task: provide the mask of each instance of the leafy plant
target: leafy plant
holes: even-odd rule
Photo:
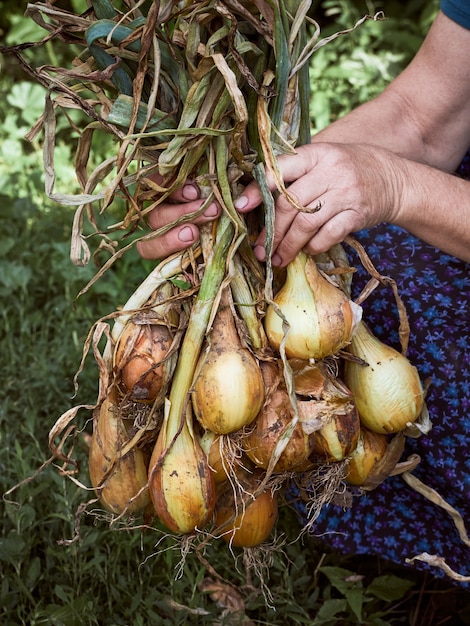
[[[331,597],[324,602],[312,623],[316,626],[334,626],[340,619],[345,623],[363,623],[367,614],[367,623],[376,626],[384,626],[390,622],[383,619],[390,611],[384,611],[377,599],[390,603],[401,599],[414,586],[414,582],[392,575],[377,576],[365,588],[364,583],[364,576],[359,575],[352,571],[336,566],[321,567],[319,571],[327,577],[332,588],[338,592],[339,598]]]

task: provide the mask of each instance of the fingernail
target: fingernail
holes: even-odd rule
[[[264,246],[260,245],[256,245],[253,250],[256,257],[259,261],[265,261],[266,257],[265,249]]]
[[[187,200],[194,200],[198,198],[199,194],[197,189],[194,185],[190,184],[186,184],[188,185],[184,185],[182,189],[182,193],[183,197]]]
[[[188,242],[193,241],[194,238],[192,229],[189,227],[185,226],[179,231],[178,236],[179,240],[183,242]]]
[[[207,208],[204,213],[204,216],[207,217],[215,217],[218,213],[218,208],[216,204],[212,203],[207,207]]]
[[[248,199],[246,196],[242,195],[235,200],[234,204],[235,208],[239,210],[243,210],[247,205],[248,203]]]
[[[276,253],[272,256],[271,262],[272,260],[272,265],[277,267],[281,265],[282,264],[282,260],[280,256]]]

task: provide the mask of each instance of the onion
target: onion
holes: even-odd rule
[[[155,512],[166,527],[176,533],[187,534],[204,527],[213,515],[215,503],[215,485],[212,471],[209,466],[207,457],[193,433],[190,408],[188,403],[187,413],[182,425],[174,419],[169,419],[169,402],[166,401],[164,421],[152,454],[149,469],[149,489]]]
[[[264,384],[258,363],[249,350],[241,346],[230,307],[223,304],[217,312],[207,345],[199,360],[193,385],[192,402],[196,417],[204,428],[218,434],[226,434],[236,431],[252,422],[258,413],[264,401]]]
[[[123,449],[129,441],[129,436],[125,422],[120,416],[116,392],[113,388],[99,408],[95,410],[92,435],[89,452],[89,471],[91,483],[104,507],[113,513],[120,514],[126,512],[130,514],[142,511],[150,501],[147,485],[147,463],[148,459],[141,449],[134,446],[127,451]]]
[[[267,490],[258,495],[253,499],[249,499],[243,504],[239,503],[236,507],[232,492],[227,492],[219,497],[215,514],[215,523],[224,540],[234,546],[247,548],[256,546],[266,541],[275,525],[278,511],[277,494]]]
[[[314,259],[300,251],[288,266],[286,281],[274,298],[274,302],[288,322],[289,328],[285,343],[285,351],[288,358],[313,359],[319,360],[335,353],[349,343],[358,321],[362,313],[362,309],[348,298],[345,293],[330,282],[320,273]],[[265,320],[265,329],[270,345],[278,351],[285,334],[282,318],[276,313],[276,307],[271,303],[267,309]]]
[[[205,431],[200,440],[201,446],[207,456],[209,466],[214,475],[214,480],[216,485],[223,483],[227,480],[229,473],[226,469],[226,466],[229,461],[225,461],[222,454],[221,449],[223,442],[221,439],[222,435],[217,435],[211,431]]]
[[[363,485],[371,475],[377,465],[384,457],[387,451],[388,445],[388,439],[386,435],[374,432],[363,427],[360,432],[357,445],[351,455],[347,474],[345,479],[348,483],[359,486]]]
[[[141,323],[137,324],[130,320],[126,325],[119,339],[116,349],[114,361],[115,365],[116,381],[122,393],[129,399],[136,402],[147,403],[153,403],[170,377],[173,365],[171,361],[165,360],[172,342],[172,335],[167,326],[155,323]]]
[[[424,395],[417,370],[404,355],[384,344],[373,335],[362,321],[351,341],[350,352],[364,361],[367,365],[347,360],[345,366],[345,381],[352,393],[362,422],[369,429],[379,433],[393,433],[401,431],[418,418],[422,410],[424,402]]]
[[[312,457],[317,457],[316,461],[331,462],[340,461],[349,456],[356,447],[358,442],[360,429],[360,423],[356,408],[353,403],[348,403],[344,408],[344,412],[336,412],[333,416],[323,427],[316,431],[311,435],[312,445]]]
[[[276,446],[293,418],[295,414],[287,390],[279,377],[275,387],[269,391],[267,400],[256,418],[253,429],[242,439],[242,444],[246,454],[258,468],[267,469]],[[310,436],[304,431],[301,424],[297,422],[288,440],[274,467],[274,472],[284,472],[293,470],[307,459],[311,451]],[[264,364],[261,371],[265,372],[272,364]]]
[[[205,431],[200,439],[201,446],[208,457],[208,464],[214,476],[214,481],[217,486],[237,476],[238,473],[243,472],[246,464],[251,464],[246,457],[243,457],[243,451],[237,443],[231,442],[230,435],[217,435],[211,431]]]
[[[327,362],[316,362],[297,359],[289,359],[289,365],[292,371],[295,391],[298,396],[335,401],[348,401],[352,400],[352,396],[351,392],[337,375],[331,371]]]

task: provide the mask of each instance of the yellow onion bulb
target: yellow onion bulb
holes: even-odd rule
[[[355,449],[351,454],[348,468],[345,480],[350,484],[360,486],[364,484],[373,472],[376,466],[383,458],[387,452],[388,444],[388,439],[386,435],[374,432],[362,427],[359,436],[357,445]]]
[[[314,259],[300,251],[287,268],[287,274],[285,283],[274,297],[274,302],[290,325],[284,346],[288,358],[311,359],[319,360],[336,353],[350,342],[353,333],[363,310],[348,298],[344,292],[330,282],[320,273]],[[277,314],[275,305],[270,304],[267,308],[264,324],[267,337],[271,346],[279,350],[285,335],[282,318]]]
[[[277,519],[278,509],[278,501],[277,494],[268,490],[263,492],[252,500],[250,499],[243,505],[239,503],[237,511],[233,497],[221,498],[217,505],[215,516],[215,524],[221,531],[223,539],[235,547],[242,547],[246,548],[258,546],[267,540],[273,529]]]
[[[156,514],[166,527],[177,534],[188,534],[204,527],[213,516],[216,494],[214,478],[208,463],[207,454],[203,451],[193,431],[189,404],[182,427],[169,419],[169,405],[167,401],[165,418],[152,454],[149,467],[149,491]]]
[[[311,434],[312,455],[310,455],[318,461],[329,462],[341,461],[348,457],[356,447],[358,442],[360,430],[360,421],[354,404],[348,403],[341,412],[336,412],[328,422],[318,430]]]
[[[369,365],[347,360],[345,364],[345,382],[352,393],[362,423],[369,429],[379,433],[396,433],[406,428],[407,424],[412,423],[420,416],[424,402],[424,395],[418,372],[406,357],[393,348],[384,344],[370,332],[365,324],[361,321],[350,344],[349,351]]]
[[[257,361],[250,351],[242,346],[234,322],[230,307],[224,306],[217,312],[209,340],[199,359],[192,388],[192,403],[196,417],[205,430],[209,430],[217,434],[226,434],[234,432],[251,423],[255,418],[263,404],[265,395],[262,374]]]
[[[152,323],[139,324],[129,321],[123,331],[117,343],[114,360],[114,369],[118,386],[127,399],[137,402],[149,404],[154,402],[169,377],[169,370],[170,364],[165,360],[172,343],[172,334],[166,325]]]
[[[267,469],[276,447],[282,436],[286,436],[286,429],[294,417],[294,413],[288,393],[283,387],[279,387],[272,392],[256,418],[253,427],[247,435],[243,437],[242,444],[246,454],[257,467]],[[304,430],[301,423],[297,423],[288,438],[286,445],[274,467],[275,472],[293,471],[307,459],[311,451],[310,437]]]
[[[93,426],[93,432],[90,443],[88,464],[90,480],[103,506],[108,510],[118,515],[123,513],[134,514],[140,512],[149,504],[150,500],[147,484],[147,472],[148,458],[141,449],[135,446],[124,452],[124,448],[130,440],[125,421],[120,417],[117,395],[113,389],[95,411]]]
[[[246,349],[235,350],[229,349],[220,353],[212,352],[205,358],[203,354],[204,361],[193,387],[192,400],[195,415],[203,427],[219,434],[225,434],[234,432],[253,421],[261,408],[264,398],[264,391],[262,379],[259,368],[255,360]]]

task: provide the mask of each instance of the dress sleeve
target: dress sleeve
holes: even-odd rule
[[[440,7],[441,11],[448,17],[466,29],[470,29],[470,4],[468,1],[460,0],[441,0]]]

